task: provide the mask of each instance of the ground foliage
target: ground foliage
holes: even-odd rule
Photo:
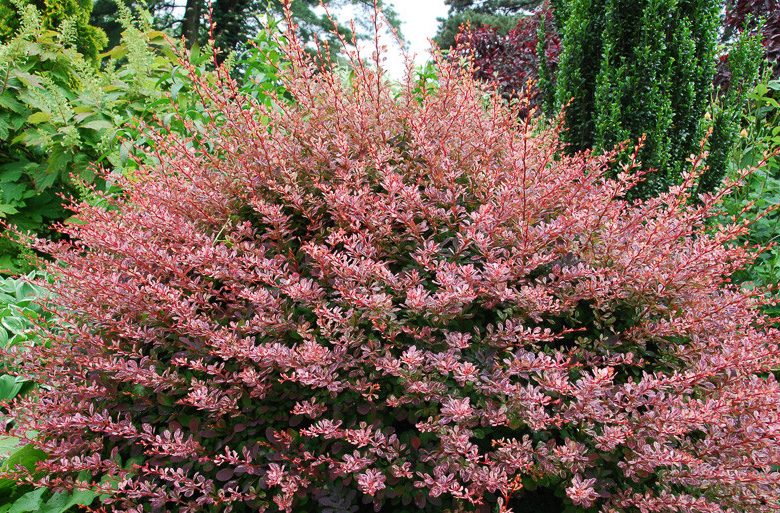
[[[617,153],[561,155],[560,125],[540,125],[483,88],[451,61],[440,61],[436,82],[414,77],[399,88],[390,87],[368,62],[356,59],[349,77],[318,67],[293,33],[286,48],[289,71],[280,78],[289,97],[265,106],[244,96],[223,68],[215,85],[194,74],[193,85],[210,106],[206,124],[180,119],[193,135],[150,130],[148,151],[153,160],[119,182],[123,194],[76,206],[78,221],[63,227],[69,240],[36,244],[51,254],[52,308],[60,318],[56,329],[42,329],[50,344],[32,347],[30,357],[18,359],[24,376],[49,386],[12,405],[10,433],[50,455],[38,464],[40,485],[86,488],[106,494],[106,509],[113,511],[355,511],[366,501],[385,511],[527,510],[529,501],[558,494],[557,504],[574,511],[775,512],[780,495],[780,387],[771,373],[780,366],[780,332],[762,312],[766,292],[736,288],[729,280],[754,257],[749,247],[730,243],[749,232],[742,221],[711,227],[727,188],[691,201],[703,170],[702,155],[687,164],[681,184],[644,202],[624,199],[638,179],[636,150],[616,178],[610,178]]]

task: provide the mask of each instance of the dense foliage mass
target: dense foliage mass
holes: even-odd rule
[[[363,500],[385,511],[519,510],[532,494],[559,493],[567,508],[580,511],[715,512],[774,513],[780,496],[780,390],[772,372],[780,366],[780,333],[761,312],[765,294],[732,287],[729,277],[753,258],[748,247],[728,244],[748,230],[741,222],[711,228],[706,221],[717,213],[720,194],[690,199],[702,170],[700,156],[692,160],[681,185],[644,202],[624,199],[637,180],[633,159],[612,179],[615,154],[562,156],[557,130],[524,118],[449,62],[440,62],[438,82],[422,89],[414,78],[395,90],[361,60],[348,80],[316,65],[292,35],[284,86],[293,102],[268,107],[242,96],[223,71],[216,87],[194,76],[195,89],[214,106],[208,123],[189,126],[201,136],[194,140],[169,131],[149,133],[154,163],[119,181],[124,194],[76,206],[79,222],[66,225],[67,241],[37,243],[56,259],[49,265],[59,328],[43,329],[50,342],[20,360],[24,375],[49,386],[13,405],[10,432],[48,454],[37,484],[101,490],[111,511],[356,511]]]
[[[103,49],[107,41],[106,35],[101,29],[90,24],[90,20],[93,4],[92,0],[5,0],[0,3],[0,42],[6,42],[15,36],[23,22],[30,7],[37,9],[41,14],[42,23],[45,29],[56,30],[63,28],[66,33],[65,38],[83,55],[88,59],[93,61],[97,59],[99,51]]]
[[[754,265],[738,273],[735,278],[749,286],[754,284],[769,286],[780,284],[780,230],[780,104],[775,98],[780,92],[780,80],[762,82],[750,92],[743,122],[745,126],[729,156],[726,173],[733,176],[742,168],[755,165],[764,159],[764,155],[771,155],[767,163],[747,178],[744,186],[725,199],[724,210],[728,216],[759,217],[751,223],[750,232],[743,240],[769,247],[758,258]],[[773,315],[780,316],[780,303],[767,308]]]
[[[645,195],[654,194],[677,182],[686,159],[695,150],[703,133],[700,124],[710,97],[718,32],[720,2],[716,0],[682,0],[645,1],[609,0],[562,0],[563,9],[557,9],[558,25],[563,37],[557,82],[557,98],[560,105],[568,104],[566,139],[574,150],[607,149],[624,140],[636,140],[644,134],[647,139],[641,155],[644,166],[657,170],[638,191]]]
[[[559,31],[553,19],[565,29],[569,13],[573,14],[565,66],[560,69],[563,81],[557,104],[562,105],[571,100],[568,135],[575,149],[609,149],[623,138],[634,139],[643,135],[649,138],[641,155],[644,163],[653,162],[659,171],[644,188],[643,194],[657,193],[680,179],[679,171],[684,159],[709,128],[707,170],[699,185],[701,191],[710,191],[718,187],[725,175],[743,125],[743,114],[749,92],[756,86],[762,69],[772,69],[774,8],[774,1],[727,2],[720,34],[723,45],[715,62],[712,46],[716,38],[712,4],[702,3],[688,5],[669,3],[664,11],[663,3],[648,5],[646,14],[640,18],[632,15],[628,4],[608,3],[598,5],[568,0],[543,3],[543,9],[523,15],[513,30],[505,32],[500,25],[463,26],[457,37],[454,56],[473,55],[475,77],[496,84],[507,98],[518,92],[534,95],[548,117],[556,112],[555,92],[558,55],[560,51]],[[709,30],[700,31],[696,37],[678,37],[659,41],[659,21],[665,13],[683,25],[683,33],[708,20]],[[708,81],[695,79],[695,74],[680,79],[676,74],[690,72],[684,67],[697,59],[704,76],[711,74],[713,63],[718,62],[713,89]],[[626,29],[624,16],[632,17],[636,25]],[[696,56],[696,46],[709,45],[701,56]],[[661,87],[653,78],[659,74],[663,75]],[[474,9],[474,2],[465,1],[469,9]],[[478,12],[487,12],[481,3]],[[497,12],[500,7],[494,6],[489,12]],[[592,64],[601,58],[601,67]],[[690,17],[680,20],[681,12]],[[765,54],[771,61],[764,65]],[[572,68],[572,58],[579,69]],[[615,55],[607,56],[605,48]]]
[[[728,48],[715,79],[714,98],[705,117],[705,125],[713,131],[708,138],[709,155],[707,161],[709,170],[700,183],[700,188],[704,190],[712,190],[718,186],[727,172],[727,168],[735,150],[739,150],[738,140],[745,124],[744,116],[748,105],[748,97],[758,84],[764,62],[764,52],[759,35],[743,32]]]
[[[520,18],[514,28],[504,35],[495,26],[463,27],[456,38],[456,45],[451,55],[459,57],[468,57],[472,59],[474,76],[478,79],[488,81],[496,85],[504,96],[510,98],[514,96],[540,97],[535,99],[546,107],[548,112],[552,111],[554,94],[553,87],[553,79],[560,50],[560,39],[554,27],[551,10],[543,10]]]
[[[166,96],[167,91],[174,91],[180,109],[187,111],[186,81],[174,67],[176,56],[162,34],[136,24],[129,12],[124,11],[125,35],[123,42],[102,59],[99,67],[82,55],[67,37],[66,27],[50,30],[38,10],[29,5],[21,14],[19,31],[0,48],[0,68],[3,78],[0,97],[0,217],[22,230],[43,231],[51,222],[62,220],[70,214],[61,207],[61,195],[78,195],[83,185],[97,182],[95,165],[109,165],[121,170],[126,163],[132,141],[137,135],[131,124],[144,119],[151,120],[175,109],[175,105]],[[24,267],[13,247],[4,239],[0,245],[0,269],[6,270]],[[125,146],[119,146],[123,138],[127,139]]]
[[[10,40],[0,46],[0,70],[3,80],[0,86],[0,218],[20,229],[46,234],[51,223],[63,220],[71,214],[62,207],[62,195],[82,195],[89,185],[106,185],[97,172],[97,165],[121,174],[135,167],[134,148],[145,141],[138,125],[145,123],[163,123],[173,130],[185,131],[179,117],[201,123],[206,116],[193,95],[188,74],[179,61],[180,51],[170,40],[123,7],[118,18],[124,28],[121,43],[102,56],[97,64],[87,60],[67,38],[66,27],[51,30],[46,27],[45,20],[35,8],[29,6],[23,11],[19,30]],[[234,72],[241,74],[244,91],[264,102],[264,91],[277,88],[273,76],[279,58],[268,38],[269,32],[261,32],[255,39],[256,46],[235,62]],[[0,271],[27,269],[28,265],[15,244],[3,237],[0,241]],[[191,52],[186,65],[210,80],[212,55],[206,52]]]

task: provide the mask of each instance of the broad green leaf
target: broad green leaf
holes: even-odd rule
[[[24,112],[25,108],[24,104],[20,102],[14,97],[7,93],[3,93],[5,94],[0,94],[0,107],[10,110],[14,112],[19,113]]]
[[[120,160],[120,164],[123,165],[128,161],[129,152],[131,147],[130,141],[123,141],[120,147],[119,156]]]
[[[15,208],[15,206],[9,204],[1,203],[0,204],[0,217],[4,217],[7,215],[11,215],[15,214],[19,212],[17,208]]]
[[[19,439],[15,437],[5,436],[0,436],[0,459],[6,458],[10,454],[19,447]]]
[[[128,52],[126,45],[117,45],[110,50],[106,52],[99,54],[99,58],[103,59],[107,58],[116,59],[120,59],[126,56]]]
[[[44,488],[39,488],[27,493],[15,501],[11,508],[8,511],[8,513],[18,513],[37,512],[39,511],[43,501],[43,495],[47,489]]]
[[[35,167],[37,165],[22,159],[17,161],[8,163],[0,166],[0,183],[6,183],[18,180],[22,175],[30,169]]]
[[[46,454],[40,450],[30,445],[25,445],[12,452],[2,464],[0,468],[5,469],[13,469],[20,465],[30,470],[34,469],[37,462],[46,459]]]
[[[8,138],[10,134],[9,130],[10,126],[9,122],[7,117],[0,115],[0,140],[4,140]]]
[[[0,280],[0,291],[9,294],[16,294],[16,280],[9,278],[4,280]],[[5,302],[9,302],[6,299]]]
[[[57,493],[53,495],[39,511],[42,513],[63,513],[75,505],[88,505],[92,503],[96,497],[95,493],[88,491],[75,491],[71,493]]]
[[[11,73],[11,77],[19,82],[17,86],[19,93],[19,97],[23,97],[25,89],[31,89],[40,88],[44,85],[41,82],[40,77],[23,70],[16,69]]]
[[[15,376],[3,375],[0,378],[0,401],[9,401],[13,399],[21,389],[24,383],[23,381],[19,381]]]
[[[1,322],[3,327],[12,333],[17,334],[23,333],[29,326],[27,322],[23,319],[16,317],[4,317]]]
[[[83,124],[82,127],[94,130],[110,129],[114,127],[113,123],[107,120],[93,120]]]
[[[89,118],[94,115],[94,112],[90,111],[91,112],[85,112],[77,113],[73,118],[75,122],[81,124],[84,120]]]
[[[167,36],[165,32],[153,30],[146,32],[146,34],[147,38],[151,41],[159,40],[166,41]]]
[[[45,190],[52,186],[60,175],[67,170],[67,166],[71,159],[71,155],[62,151],[55,151],[50,154],[46,169],[31,175],[38,190]]]
[[[16,287],[15,285],[14,293],[17,299],[23,299],[37,296],[38,294],[36,287],[26,281],[22,280],[17,280]]]

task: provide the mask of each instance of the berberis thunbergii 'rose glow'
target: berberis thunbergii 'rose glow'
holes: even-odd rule
[[[65,226],[69,242],[43,244],[56,261],[49,266],[60,324],[46,334],[53,342],[29,350],[23,372],[47,386],[11,408],[12,432],[47,452],[44,485],[103,487],[109,511],[241,512],[355,510],[370,502],[383,511],[507,511],[523,501],[530,488],[556,490],[569,507],[608,512],[777,512],[780,490],[780,389],[771,371],[780,368],[779,334],[761,313],[762,293],[733,287],[727,277],[751,259],[750,249],[728,243],[744,232],[743,225],[709,226],[719,196],[689,198],[702,164],[694,158],[684,184],[643,203],[622,199],[636,180],[629,166],[613,180],[614,155],[562,154],[556,130],[516,116],[524,106],[508,107],[450,62],[440,62],[438,83],[409,81],[393,89],[367,64],[358,63],[348,79],[317,66],[291,34],[290,67],[282,78],[289,95],[269,109],[237,94],[231,82],[196,85],[213,108],[214,118],[191,140],[163,131],[150,134],[158,163],[120,181],[122,192],[101,206],[78,205],[79,222]]]

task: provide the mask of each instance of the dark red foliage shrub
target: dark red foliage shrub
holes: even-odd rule
[[[57,260],[49,266],[60,324],[46,333],[52,344],[32,348],[23,364],[29,377],[47,386],[12,406],[9,431],[50,454],[37,481],[54,487],[100,487],[107,495],[107,511],[357,511],[365,501],[384,511],[531,511],[523,499],[558,494],[580,510],[614,512],[776,512],[780,491],[780,389],[771,371],[780,367],[779,332],[761,312],[763,293],[731,286],[729,276],[753,257],[750,248],[728,244],[747,229],[741,224],[708,228],[719,194],[688,201],[702,162],[695,158],[682,186],[642,203],[622,199],[637,179],[631,164],[614,180],[612,155],[562,155],[557,131],[518,117],[517,109],[492,96],[451,62],[441,62],[438,84],[422,92],[413,79],[397,90],[360,62],[348,82],[329,70],[314,70],[311,56],[293,39],[284,87],[293,100],[268,108],[238,95],[229,80],[212,87],[198,80],[199,91],[214,105],[214,122],[191,127],[195,140],[162,131],[150,134],[157,163],[119,181],[123,193],[99,206],[77,205],[78,222],[64,227],[70,242],[38,244]]]
[[[538,89],[528,88],[529,82],[535,83],[539,81],[540,52],[538,52],[540,19],[544,18],[546,64],[549,68],[550,76],[553,76],[560,49],[560,39],[553,25],[553,16],[548,8],[520,18],[516,26],[505,35],[500,33],[495,27],[483,26],[475,28],[463,27],[456,39],[456,45],[453,51],[455,55],[473,58],[474,77],[495,84],[504,96],[536,96]]]

